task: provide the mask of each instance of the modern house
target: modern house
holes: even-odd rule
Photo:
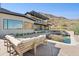
[[[6,35],[7,34],[16,33],[20,33],[33,32],[35,30],[44,30],[48,29],[47,18],[48,20],[48,18],[34,11],[28,12],[26,14],[22,14],[10,11],[3,8],[0,8],[0,36]],[[31,17],[30,18],[30,16],[31,16]]]
[[[32,18],[34,22],[34,26],[35,30],[48,30],[49,28],[49,24],[47,22],[49,18],[48,18],[41,14],[35,11],[30,11],[32,12],[27,12],[25,15],[30,18]]]
[[[12,12],[3,8],[0,8],[0,36],[7,34],[15,33],[19,33],[23,32],[21,33],[26,32],[32,32],[33,30],[33,25],[34,21],[31,21],[33,20],[29,18],[22,14],[18,13]]]

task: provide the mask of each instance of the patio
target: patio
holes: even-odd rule
[[[69,45],[65,45],[57,44],[52,42],[52,43],[48,41],[48,43],[46,45],[42,44],[37,47],[36,57],[37,56],[79,56],[79,44],[75,45],[71,45],[67,46]],[[9,56],[9,53],[7,52],[7,48],[8,47],[4,46],[4,40],[2,39],[0,39],[0,56]],[[34,56],[34,50],[32,50],[34,49],[30,50],[27,52],[22,55],[24,56]],[[76,41],[79,42],[79,36],[78,35],[74,35]]]
[[[54,48],[54,45],[56,44],[47,43],[47,45],[40,45],[37,47],[37,51],[36,56],[55,56],[59,53],[59,49],[58,48]],[[4,40],[0,39],[0,56],[9,56],[9,53],[7,52],[7,48],[8,47],[4,46]],[[25,53],[24,52],[24,56],[34,56],[33,50],[34,51],[33,49],[29,51]]]

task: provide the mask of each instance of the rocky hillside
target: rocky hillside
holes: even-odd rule
[[[49,18],[48,23],[52,24],[51,25],[51,29],[62,29],[71,30],[75,31],[76,34],[79,34],[79,20],[78,19],[76,20],[71,20],[64,17],[60,17],[49,14],[43,13],[39,13]]]
[[[64,17],[60,17],[49,14],[44,13],[40,13],[43,15],[49,18],[48,23],[50,23],[52,26],[53,29],[54,27],[57,28],[57,29],[63,27],[61,28],[69,26],[71,22],[72,21]],[[69,24],[69,22],[70,22],[70,23]]]

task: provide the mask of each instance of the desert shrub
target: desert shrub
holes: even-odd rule
[[[79,28],[78,27],[74,29],[74,31],[76,35],[79,35]]]

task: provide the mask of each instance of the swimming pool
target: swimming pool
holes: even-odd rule
[[[69,44],[71,43],[71,40],[69,36],[64,36],[63,42]]]

